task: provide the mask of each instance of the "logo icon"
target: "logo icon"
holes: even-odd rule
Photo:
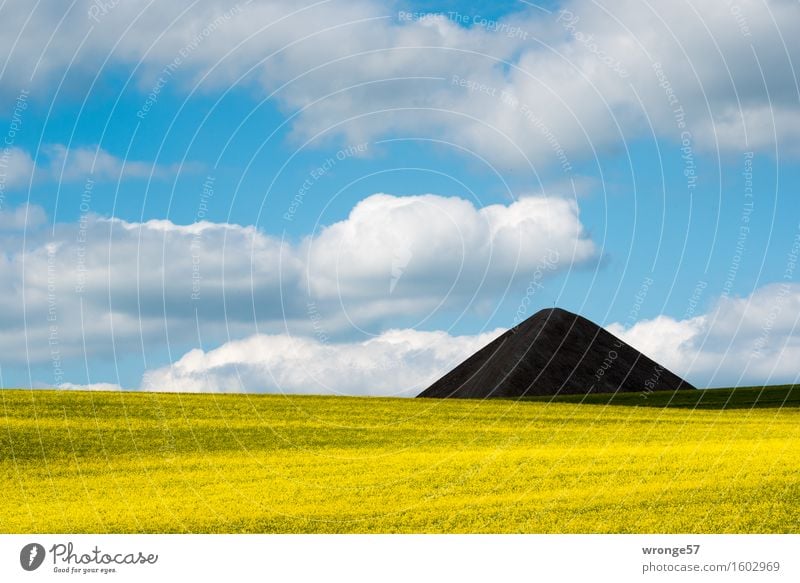
[[[44,560],[46,555],[44,547],[37,543],[30,543],[23,547],[20,553],[20,563],[23,569],[27,571],[33,571],[40,567]]]

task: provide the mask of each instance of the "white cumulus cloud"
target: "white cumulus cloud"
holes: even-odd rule
[[[500,329],[472,336],[452,336],[444,332],[426,332],[411,330],[390,330],[366,341],[346,343],[327,343],[324,339],[291,337],[286,335],[257,335],[229,342],[218,348],[205,352],[199,349],[192,350],[171,365],[148,372],[142,382],[142,389],[156,391],[216,392],[254,392],[394,396],[415,396],[443,373],[459,364],[462,360],[501,334],[504,330]]]
[[[90,176],[102,180],[119,180],[127,178],[167,178],[175,176],[180,172],[195,171],[198,167],[196,163],[189,163],[182,165],[163,165],[143,161],[122,159],[99,147],[78,147],[68,148],[61,144],[48,144],[41,149],[42,161],[38,168],[41,172],[40,178],[51,178],[60,181],[68,181],[82,179]]]
[[[231,342],[211,351],[192,350],[171,365],[146,373],[141,387],[148,390],[216,392],[220,391],[405,396],[413,396],[504,331],[500,329],[473,336],[452,336],[445,332],[422,332],[411,330],[391,330],[367,341],[338,343],[330,342],[321,331],[314,337],[293,337],[286,335],[257,335]],[[758,385],[796,382],[799,375],[797,365],[800,360],[800,284],[773,284],[761,288],[747,298],[723,298],[706,314],[683,320],[663,316],[639,322],[628,328],[616,323],[606,327],[614,334],[699,387]]]
[[[18,147],[7,147],[0,150],[0,194],[4,193],[6,189],[17,187],[26,183],[30,180],[34,165],[32,158],[28,152]]]
[[[8,190],[27,185],[30,180],[68,182],[90,178],[97,180],[114,180],[150,178],[163,179],[173,177],[182,172],[194,172],[200,169],[200,164],[189,162],[181,165],[175,164],[158,164],[144,161],[123,159],[97,146],[92,147],[82,146],[70,148],[62,144],[45,144],[40,149],[35,160],[29,152],[21,148],[11,147],[4,150],[0,149],[0,195]]]
[[[548,275],[596,260],[597,250],[580,223],[576,205],[563,199],[528,198],[509,204],[478,208],[463,199],[430,195],[403,197],[380,194],[361,200],[348,217],[292,244],[250,226],[205,222],[182,226],[165,219],[137,223],[87,214],[77,223],[58,223],[51,229],[38,206],[0,213],[0,237],[6,248],[0,259],[0,363],[48,362],[56,345],[62,358],[79,364],[84,356],[105,357],[203,343],[211,345],[261,332],[310,336],[320,328],[332,339],[359,337],[391,328],[415,327],[430,314],[451,310],[452,318],[483,301],[497,302],[507,290],[523,290],[539,260],[549,259]],[[24,245],[18,234],[25,227]]]
[[[619,324],[611,324],[608,329],[642,352],[661,363],[699,387],[725,386],[755,384],[759,385],[796,382],[800,373],[797,364],[800,360],[800,284],[792,283],[766,285],[745,298],[721,298],[707,314],[682,320],[664,316],[639,322],[627,328]]]
[[[307,241],[308,273],[313,292],[319,297],[338,296],[355,299],[385,295],[386,290],[439,303],[447,298],[441,293],[449,290],[456,297],[479,293],[499,293],[534,270],[548,258],[554,258],[561,269],[597,258],[598,250],[580,222],[577,203],[563,198],[526,197],[506,205],[497,204],[479,208],[466,199],[433,195],[399,197],[386,194],[375,194],[359,202],[345,220],[325,228],[315,237]]]
[[[630,140],[649,136],[651,127],[659,137],[676,140],[688,128],[693,146],[707,150],[773,150],[777,142],[785,152],[795,153],[800,112],[793,65],[800,56],[800,41],[794,31],[800,23],[800,5],[782,0],[722,2],[715,0],[669,3],[566,1],[555,11],[519,9],[496,23],[482,21],[466,8],[455,17],[401,18],[397,7],[373,0],[302,3],[286,0],[231,5],[183,0],[155,5],[144,0],[119,3],[98,12],[97,3],[87,0],[68,5],[52,0],[33,4],[16,0],[0,7],[0,50],[9,57],[4,67],[4,86],[13,91],[32,77],[41,95],[70,67],[65,83],[88,88],[83,76],[95,75],[106,59],[118,66],[137,67],[136,80],[144,98],[177,57],[181,65],[166,76],[176,89],[188,91],[198,84],[213,92],[237,83],[257,88],[296,115],[291,125],[298,140],[343,135],[350,144],[392,132],[409,132],[454,142],[504,166],[568,168],[578,159],[624,148]]]

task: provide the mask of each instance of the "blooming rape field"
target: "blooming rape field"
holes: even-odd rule
[[[509,532],[513,533],[800,532],[800,409],[797,389],[785,387],[760,391],[747,389],[686,392],[674,395],[625,395],[613,399],[595,394],[583,403],[574,400],[472,401],[264,395],[176,394],[0,390],[0,531],[6,533],[110,532],[115,533],[396,533]]]

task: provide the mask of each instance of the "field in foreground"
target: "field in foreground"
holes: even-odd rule
[[[706,402],[736,401],[738,408],[687,408],[694,395],[676,395],[675,407],[536,401],[453,401],[397,399],[0,390],[0,532],[584,532],[800,532],[800,414],[795,391],[785,388],[761,395],[758,409],[744,406],[745,398],[725,399],[722,391]]]

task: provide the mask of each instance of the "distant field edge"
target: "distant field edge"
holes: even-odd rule
[[[522,400],[541,402],[559,402],[578,403],[590,405],[607,405],[673,408],[730,409],[800,407],[800,385],[769,385],[756,386],[649,392],[625,393],[594,393],[583,395],[560,395],[540,397],[527,397]]]
[[[800,385],[790,384],[788,385],[772,385],[695,389],[673,391],[600,393],[536,396],[516,398],[461,399],[465,401],[507,401],[569,403],[574,404],[677,408],[718,409],[731,409],[800,407]],[[410,400],[404,397],[329,395],[247,392],[202,392],[116,391],[86,391],[70,389],[46,388],[31,389],[15,387],[6,387],[0,391],[26,391],[89,394],[103,394],[148,395],[159,394],[206,396],[210,398],[233,398],[245,396],[252,398],[282,397],[291,398],[340,398],[394,400]]]

